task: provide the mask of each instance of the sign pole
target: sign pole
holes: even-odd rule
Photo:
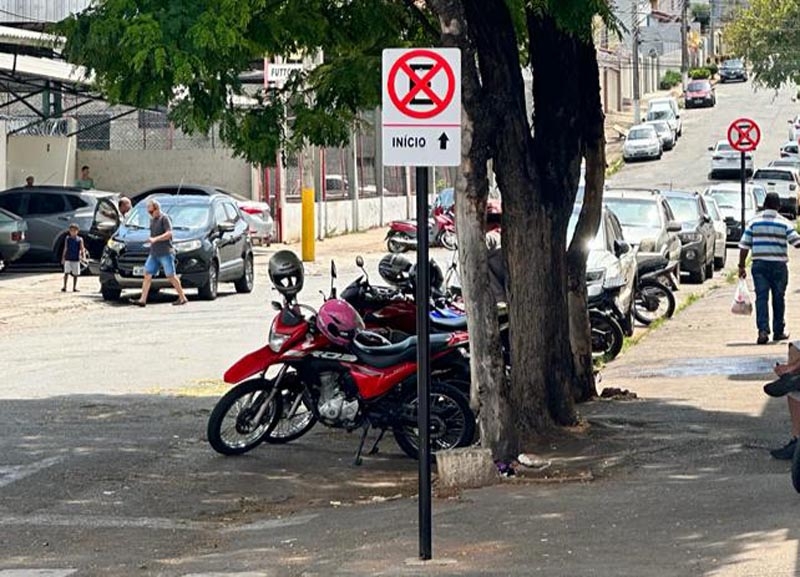
[[[417,166],[416,172],[417,234],[416,301],[418,342],[417,347],[418,419],[419,441],[419,556],[421,560],[430,560],[432,556],[432,500],[431,477],[430,416],[430,335],[429,331],[430,289],[428,210],[428,168]]]
[[[740,156],[741,159],[740,164],[741,172],[740,176],[741,188],[741,230],[743,234],[746,226],[745,204],[746,188],[746,153],[741,151]]]

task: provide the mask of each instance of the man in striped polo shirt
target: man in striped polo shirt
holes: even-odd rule
[[[778,214],[780,199],[776,193],[767,193],[764,203],[764,210],[748,223],[740,241],[739,277],[743,279],[747,277],[746,262],[748,252],[752,252],[752,273],[756,296],[756,320],[758,332],[757,344],[765,344],[769,342],[770,327],[768,307],[770,292],[772,296],[772,336],[774,342],[788,339],[785,329],[785,296],[788,280],[788,244],[800,249],[800,236],[790,222]]]

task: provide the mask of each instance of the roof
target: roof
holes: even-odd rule
[[[88,85],[94,83],[94,76],[85,67],[77,66],[61,60],[37,57],[0,52],[0,70],[5,70],[17,74],[27,74],[61,82]]]
[[[690,197],[697,196],[698,192],[694,191],[672,190],[660,190],[661,194],[668,197],[672,196],[673,197]]]
[[[652,189],[608,189],[603,192],[604,199],[625,199],[648,200],[655,199],[660,194],[658,190]]]
[[[51,47],[59,51],[64,45],[67,39],[63,37],[25,29],[21,28],[0,25],[0,41],[4,44],[11,44],[21,46]]]

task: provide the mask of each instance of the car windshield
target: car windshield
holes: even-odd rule
[[[604,202],[618,218],[622,225],[628,227],[637,227],[656,228],[661,226],[657,204],[654,200],[640,199],[606,198]]]
[[[759,169],[754,173],[753,179],[760,180],[771,180],[792,181],[793,179],[791,172],[777,170]]]
[[[730,208],[741,209],[741,192],[732,190],[710,190],[709,195],[715,199],[720,208]],[[753,209],[752,197],[749,195],[745,195],[745,208],[749,210]]]
[[[170,204],[166,205],[162,205],[162,212],[169,215],[173,228],[178,229],[187,229],[202,228],[207,224],[209,211],[208,205],[204,204]],[[150,224],[150,217],[146,209],[146,202],[142,202],[135,207],[125,221],[125,225],[131,228],[149,228]]]
[[[705,81],[698,81],[696,82],[690,82],[687,87],[687,91],[693,92],[702,91],[710,89],[710,84]]]
[[[674,115],[671,109],[667,108],[660,109],[650,110],[647,115],[647,121],[656,120],[664,120],[671,119]]]
[[[706,203],[709,213],[713,220],[720,221],[718,220],[723,220],[721,215],[718,209],[717,203],[712,200],[712,201]]]
[[[604,227],[601,220],[601,224],[595,237],[589,243],[589,250],[601,250],[605,248]],[[580,211],[577,210],[573,212],[568,224],[567,237],[567,245],[571,243],[579,217]]]
[[[682,198],[670,197],[669,202],[676,219],[681,222],[693,221],[697,221],[700,217],[698,204],[695,198],[691,197],[687,198]]]
[[[645,128],[637,128],[630,131],[628,135],[628,140],[645,140],[653,138],[653,130]]]
[[[730,69],[741,68],[743,67],[743,63],[741,61],[737,60],[727,60],[722,63],[721,68]]]
[[[767,192],[765,188],[761,186],[752,186],[752,190],[756,198],[757,206],[762,207],[766,197]]]
[[[670,128],[667,122],[663,121],[655,121],[650,123],[655,128],[658,133],[666,133],[670,131]]]

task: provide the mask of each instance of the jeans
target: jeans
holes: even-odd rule
[[[788,280],[788,268],[786,263],[756,260],[752,265],[752,275],[754,283],[756,296],[756,322],[759,333],[769,334],[769,326],[770,328],[768,303],[771,292],[772,298],[772,310],[773,318],[772,327],[774,336],[783,334],[785,326],[785,296]]]

